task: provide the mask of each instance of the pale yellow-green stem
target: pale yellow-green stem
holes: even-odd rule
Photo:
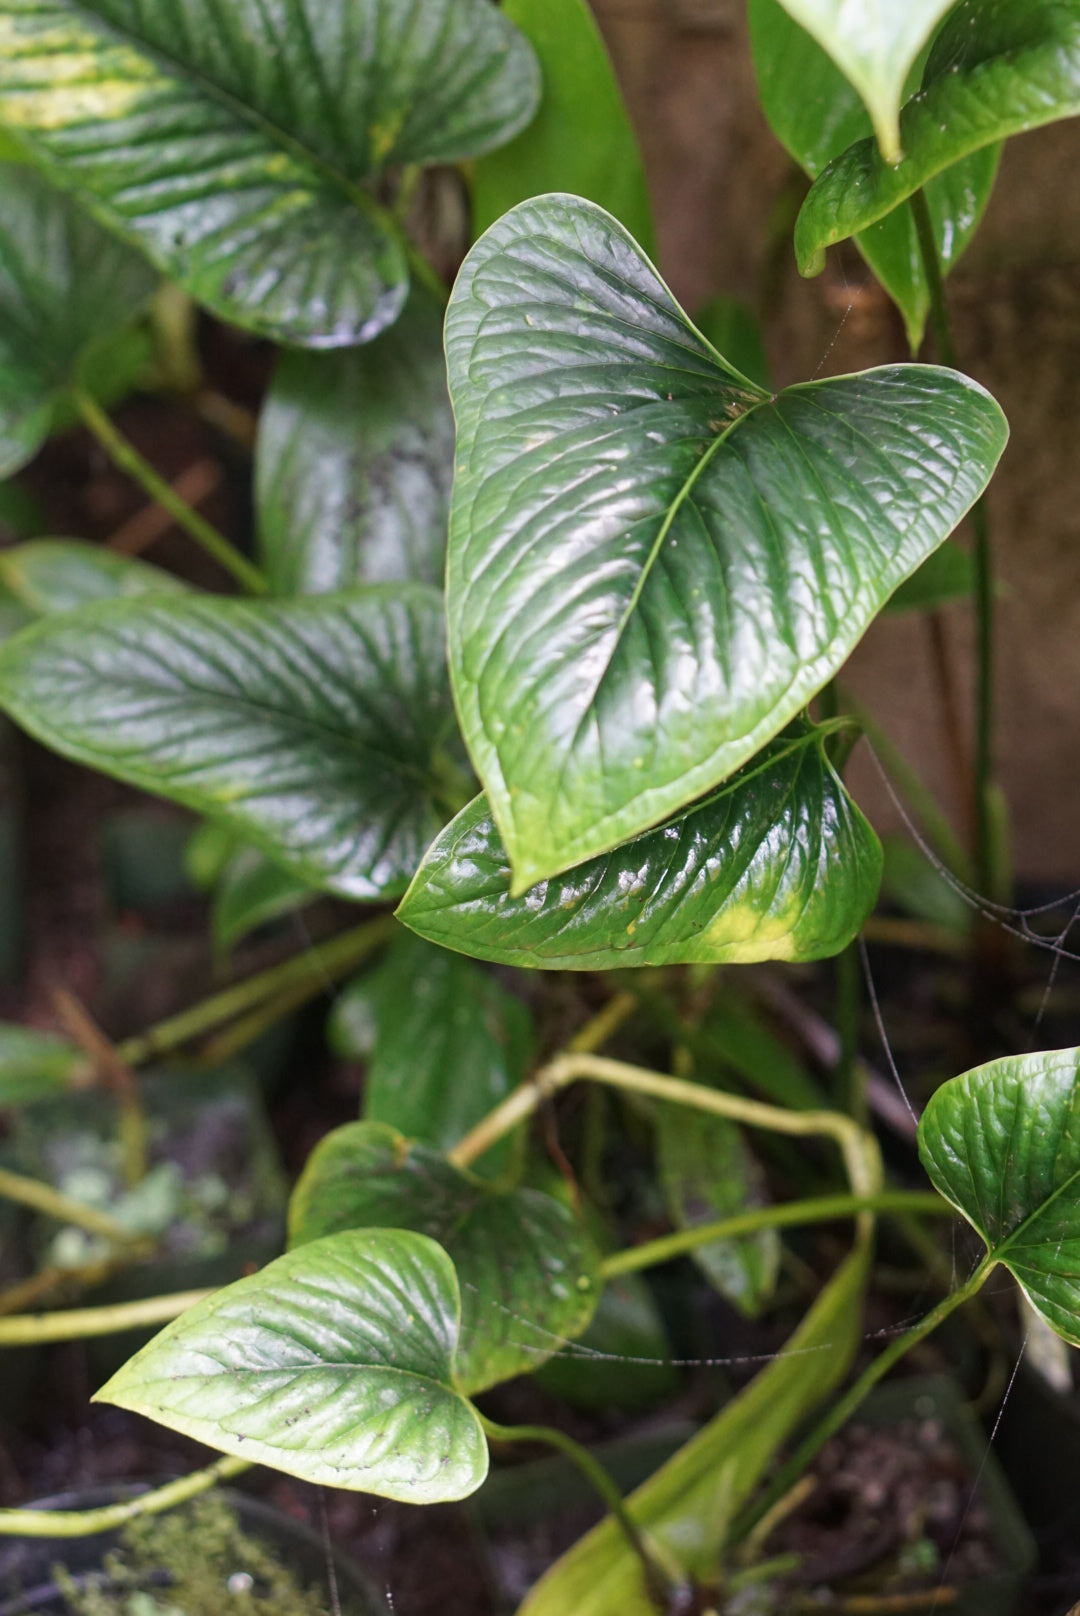
[[[130,1230],[109,1214],[64,1194],[46,1183],[0,1168],[0,1198],[11,1200],[44,1214],[59,1222],[74,1225],[88,1232],[113,1242],[131,1243],[135,1237]]]
[[[208,1467],[154,1490],[109,1506],[77,1512],[23,1509],[0,1510],[0,1535],[58,1538],[84,1537],[115,1530],[131,1520],[149,1514],[161,1513],[189,1500],[224,1480],[240,1475],[251,1467],[250,1462],[231,1457],[224,1457]]]
[[[122,1303],[39,1314],[0,1317],[0,1348],[85,1339],[169,1322],[214,1292],[208,1290],[195,1290]]]

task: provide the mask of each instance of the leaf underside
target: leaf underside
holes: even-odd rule
[[[962,1213],[985,1241],[989,1254],[1007,1267],[1023,1287],[1034,1307],[1062,1337],[1080,1346],[1080,1049],[1067,1049],[996,1060],[943,1084],[931,1098],[919,1126],[921,1160],[936,1188]]]
[[[365,186],[390,167],[474,156],[509,138],[534,115],[538,97],[537,66],[526,40],[485,0],[281,0],[271,8],[255,0],[0,0],[0,119],[41,164],[190,294],[225,319],[283,342],[322,347],[369,341],[397,317],[410,283],[404,242]]]
[[[471,803],[436,837],[396,914],[404,924],[443,947],[519,968],[594,970],[685,963],[746,963],[770,958],[815,959],[837,953],[857,934],[876,900],[883,862],[878,839],[827,761],[824,733],[799,723],[765,748],[760,756],[711,796],[667,824],[533,888],[522,897],[511,897],[509,862],[483,796]]]
[[[443,657],[441,600],[435,591],[416,586],[384,586],[288,602],[179,598],[175,602],[107,601],[35,624],[0,651],[0,704],[35,737],[70,758],[224,821],[311,884],[359,900],[401,893],[444,816],[438,802],[437,766],[457,749]]]
[[[796,252],[802,274],[814,275],[823,268],[826,247],[874,224],[952,165],[1011,136],[1080,113],[1080,14],[1070,0],[963,0],[943,25],[928,59],[920,92],[906,104],[900,117],[904,158],[894,166],[884,163],[872,140],[858,141],[830,163],[811,188],[795,225]]]
[[[427,1237],[399,1230],[361,1230],[335,1235],[289,1253],[191,1308],[132,1358],[94,1399],[133,1410],[210,1446],[311,1481],[419,1504],[455,1500],[474,1492],[487,1474],[487,1447],[476,1414],[450,1383],[459,1322],[459,1292],[452,1264],[444,1251]]]
[[[601,209],[572,197],[548,197],[514,208],[471,250],[454,289],[445,331],[458,438],[448,563],[450,674],[465,737],[521,891],[657,824],[727,777],[784,727],[838,668],[891,593],[949,533],[984,487],[1007,437],[1002,412],[976,383],[938,367],[896,367],[793,387],[773,399],[733,372],[697,334],[626,232]]]
[[[379,1122],[362,1122],[344,1126],[322,1140],[310,1157],[290,1203],[290,1245],[295,1247],[343,1229],[379,1226],[410,1229],[431,1237],[449,1253],[460,1281],[462,1301],[460,1338],[454,1369],[454,1384],[471,1394],[534,1368],[587,1328],[600,1293],[599,1254],[583,1225],[560,1202],[531,1188],[498,1193],[450,1165],[441,1155]]]

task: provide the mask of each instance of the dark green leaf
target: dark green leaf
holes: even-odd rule
[[[291,1252],[189,1309],[130,1360],[94,1399],[130,1409],[208,1445],[313,1482],[418,1504],[464,1498],[481,1484],[487,1472],[487,1449],[477,1416],[450,1381],[460,1315],[458,1284],[447,1253],[423,1236],[395,1229],[344,1232]]]
[[[441,821],[442,776],[456,768],[456,739],[443,658],[441,603],[436,592],[417,586],[388,586],[276,603],[192,598],[172,602],[106,601],[33,625],[0,651],[0,702],[34,736],[71,758],[194,809],[216,815],[310,883],[359,900],[400,893]]]
[[[777,740],[727,784],[671,822],[514,898],[507,856],[482,796],[461,811],[432,844],[397,914],[406,925],[431,940],[477,957],[526,968],[599,970],[624,966],[820,958],[839,951],[860,929],[877,896],[882,854],[874,832],[850,799],[829,763],[822,732],[799,725]]]
[[[570,192],[605,207],[650,252],[654,251],[652,216],[640,152],[606,48],[587,0],[504,0],[502,9],[532,43],[540,64],[543,86],[540,111],[527,130],[507,146],[476,163],[472,176],[473,226],[476,237],[518,203],[551,191]]]
[[[739,1128],[725,1118],[692,1112],[684,1107],[662,1104],[657,1113],[658,1168],[672,1219],[677,1228],[694,1228],[766,1203],[764,1175]],[[692,1255],[715,1289],[747,1316],[754,1317],[773,1294],[779,1262],[780,1240],[776,1230],[763,1230],[749,1236],[717,1241],[696,1248]]]
[[[890,612],[934,610],[958,600],[969,599],[975,587],[975,571],[972,555],[954,543],[947,543],[929,557],[922,565],[894,594],[885,609]]]
[[[871,123],[858,93],[816,41],[787,14],[779,0],[750,0],[751,38],[763,109],[777,138],[812,179],[850,145],[871,135]],[[918,351],[924,332],[931,301],[910,207],[904,205],[855,237],[856,243],[882,285],[902,311],[912,352]],[[995,178],[1001,148],[993,145],[968,157],[928,183],[926,196],[942,269],[947,275],[967,245],[985,210]],[[914,89],[921,75],[921,62],[909,74],[908,84]]]
[[[782,0],[786,10],[822,46],[863,99],[881,148],[889,162],[898,161],[902,140],[898,119],[907,74],[932,31],[954,0],[902,0],[898,3],[883,4],[878,0]]]
[[[289,1222],[291,1247],[346,1228],[388,1227],[411,1229],[432,1237],[451,1255],[461,1286],[462,1306],[460,1339],[454,1367],[454,1384],[470,1394],[537,1367],[566,1341],[580,1335],[591,1319],[600,1293],[599,1254],[584,1226],[558,1201],[533,1189],[494,1192],[477,1179],[452,1167],[442,1156],[381,1123],[363,1122],[341,1127],[321,1141],[309,1159],[291,1200]]]
[[[892,166],[884,162],[873,140],[859,140],[831,163],[812,186],[795,227],[796,252],[802,274],[817,274],[824,265],[824,248],[876,223],[934,177],[966,157],[1015,134],[1080,113],[1080,12],[1071,0],[962,0],[946,21],[929,56],[920,92],[905,105],[900,119],[904,159]]]
[[[398,1128],[404,1135],[442,1150],[451,1148],[523,1079],[533,1048],[532,1020],[525,1004],[506,991],[491,975],[463,958],[402,932],[380,967],[348,987],[335,1005],[330,1033],[336,1049],[354,1058],[367,1058],[363,1116]],[[485,1175],[503,1169],[514,1143],[509,1139],[482,1160]]]
[[[189,593],[189,587],[174,576],[150,564],[82,540],[44,538],[0,550],[0,578],[12,596],[36,616],[48,616],[72,610],[92,602],[105,599],[179,595]]]
[[[154,291],[154,276],[137,254],[122,246],[30,167],[0,163],[0,477],[9,475],[34,455],[50,432],[58,395],[77,380],[116,331],[137,316]],[[0,82],[3,77],[7,46],[4,31],[4,6],[0,6]]]
[[[333,347],[369,340],[398,316],[409,286],[404,239],[364,186],[392,166],[457,160],[493,148],[528,123],[538,102],[538,75],[531,49],[487,0],[282,0],[272,8],[251,0],[0,0],[0,118],[39,162],[201,302],[226,319],[286,342]]]
[[[58,1037],[12,1024],[0,1023],[0,1110],[51,1096],[71,1087],[89,1074],[91,1064],[81,1050]]]
[[[316,896],[309,884],[268,858],[259,848],[241,845],[230,857],[217,883],[212,906],[212,930],[217,947],[227,952],[255,930],[302,907]]]
[[[546,1390],[578,1407],[589,1409],[618,1409],[624,1414],[656,1402],[678,1390],[679,1374],[671,1359],[671,1345],[662,1319],[647,1282],[638,1274],[629,1273],[609,1280],[601,1292],[594,1316],[585,1332],[573,1343],[564,1347],[537,1370],[536,1381]]]
[[[321,593],[353,584],[409,580],[442,585],[453,455],[453,423],[446,387],[441,313],[421,294],[414,294],[402,318],[370,346],[328,354],[289,352],[281,355],[260,421],[256,458],[256,496],[261,564],[274,594]]]
[[[782,1444],[814,1408],[842,1382],[861,1342],[862,1300],[869,1264],[869,1246],[863,1243],[841,1266],[780,1354],[700,1432],[628,1498],[631,1516],[686,1574],[710,1582],[716,1578],[730,1521],[750,1496]],[[610,1515],[549,1569],[521,1606],[518,1616],[654,1616],[657,1611],[643,1584],[641,1563]]]
[[[895,367],[792,387],[773,399],[731,370],[695,331],[626,232],[604,211],[574,198],[550,197],[514,208],[474,247],[457,279],[445,335],[459,441],[447,569],[451,672],[464,733],[511,863],[516,894],[661,822],[752,758],[838,669],[889,595],[949,533],[983,489],[1007,439],[1005,420],[993,400],[972,380],[938,367]]]
[[[919,1154],[934,1185],[974,1227],[985,1242],[990,1257],[1006,1266],[1023,1288],[1033,1306],[1061,1336],[1080,1346],[1080,1050],[1069,1049],[1005,1058],[981,1066],[940,1086],[928,1104],[919,1126]]]

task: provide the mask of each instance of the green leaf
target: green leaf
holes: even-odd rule
[[[600,1294],[599,1253],[583,1224],[555,1199],[530,1188],[501,1193],[451,1166],[441,1155],[384,1124],[369,1121],[345,1125],[323,1139],[309,1158],[289,1205],[289,1240],[293,1248],[343,1229],[386,1227],[415,1230],[436,1240],[451,1256],[462,1289],[461,1328],[453,1382],[469,1394],[533,1369],[588,1326]]]
[[[420,586],[382,586],[286,603],[179,597],[175,602],[106,601],[30,626],[0,651],[0,702],[33,736],[70,758],[199,811],[216,815],[309,883],[357,900],[401,893],[441,820],[442,775],[455,768],[456,740],[443,659],[441,603],[437,594]]]
[[[697,1435],[628,1498],[628,1507],[635,1521],[687,1575],[706,1580],[715,1578],[728,1527],[785,1441],[814,1408],[842,1382],[860,1344],[863,1294],[869,1266],[869,1246],[863,1243],[840,1267],[781,1353]],[[578,1542],[544,1576],[521,1606],[518,1616],[655,1616],[655,1608],[643,1585],[641,1563],[610,1516]]]
[[[217,947],[227,952],[258,928],[301,908],[316,896],[310,885],[266,856],[259,848],[241,845],[230,857],[218,880],[212,906],[212,931]]]
[[[753,53],[763,110],[777,137],[812,180],[848,146],[871,135],[870,119],[857,92],[814,39],[787,14],[779,0],[750,0],[749,12]],[[922,344],[931,298],[910,207],[904,205],[855,237],[856,244],[882,285],[902,311],[912,353]],[[973,154],[927,183],[926,196],[942,271],[947,275],[965,249],[981,219],[996,176],[1001,147],[995,145]],[[908,88],[915,89],[922,71],[918,62],[908,77]]]
[[[524,1078],[533,1050],[532,1020],[527,1007],[489,974],[465,959],[402,932],[377,970],[358,979],[339,997],[332,1016],[331,1039],[339,1052],[368,1060],[364,1091],[364,1117],[399,1128],[406,1136],[442,1150],[450,1149]],[[502,1170],[514,1149],[512,1138],[483,1159],[485,1175]],[[359,1019],[374,1034],[370,1049],[349,1036]]]
[[[1080,1345],[1080,1050],[1069,1049],[994,1060],[942,1085],[929,1101],[918,1128],[921,1159],[936,1189],[961,1212],[984,1240],[990,1258],[1008,1268],[1040,1315],[1071,1344]]]
[[[786,10],[821,45],[862,97],[885,159],[894,164],[901,156],[902,140],[899,115],[906,77],[926,40],[954,0],[903,0],[899,3],[882,4],[880,0],[782,0]]]
[[[674,1226],[684,1230],[734,1215],[767,1202],[765,1176],[738,1127],[725,1118],[690,1112],[684,1107],[660,1105],[657,1116],[658,1171]],[[780,1240],[776,1230],[763,1230],[749,1236],[716,1241],[695,1249],[691,1256],[715,1289],[749,1318],[757,1315],[774,1292],[780,1257]]]
[[[771,958],[814,959],[838,952],[858,933],[876,899],[881,873],[881,850],[876,836],[833,771],[824,745],[827,733],[799,723],[770,745],[730,782],[665,825],[515,897],[506,853],[482,796],[469,805],[437,836],[397,912],[404,924],[435,942],[484,959],[529,968],[597,970],[635,965],[742,963]]]
[[[529,122],[538,101],[538,71],[529,45],[487,0],[283,0],[273,7],[243,0],[0,0],[0,117],[33,157],[196,299],[225,319],[275,339],[304,346],[341,346],[369,340],[396,318],[407,295],[409,275],[404,238],[367,187],[390,167],[457,160],[493,148]]]
[[[61,1038],[17,1025],[0,1022],[0,1110],[51,1096],[70,1088],[89,1075],[91,1064],[81,1050]]]
[[[605,207],[650,253],[655,249],[652,216],[640,151],[604,42],[587,0],[505,0],[502,9],[532,43],[541,67],[543,90],[539,113],[525,132],[508,145],[475,163],[472,175],[473,229],[478,237],[514,205],[550,191],[570,192]]]
[[[740,372],[763,389],[772,392],[772,380],[760,326],[751,309],[737,298],[715,297],[696,312],[693,323],[701,335]]]
[[[313,1482],[418,1504],[460,1499],[481,1486],[487,1471],[487,1447],[475,1412],[453,1387],[450,1374],[459,1331],[460,1301],[455,1271],[445,1252],[424,1236],[394,1229],[344,1232],[293,1251],[192,1307],[140,1350],[93,1399],[126,1408],[218,1449]]]
[[[661,822],[732,773],[781,730],[840,666],[889,595],[948,534],[983,490],[1008,433],[999,407],[975,382],[939,367],[895,367],[795,386],[772,398],[735,373],[698,335],[626,232],[604,211],[572,197],[547,197],[512,210],[472,249],[455,284],[445,336],[458,439],[448,561],[448,608],[451,674],[465,737],[511,862],[516,894]]]
[[[119,243],[30,167],[0,163],[0,477],[8,476],[33,457],[51,430],[58,396],[78,379],[117,331],[138,315],[153,293],[155,278],[140,257]],[[0,48],[0,81],[3,77],[7,46]],[[0,2],[0,40],[4,40],[4,7]]]
[[[157,597],[189,594],[189,586],[168,572],[143,561],[120,554],[104,546],[80,540],[42,538],[0,550],[0,579],[11,595],[36,616],[49,616],[73,610],[98,600]]]
[[[441,314],[426,297],[414,293],[401,319],[370,346],[328,354],[288,351],[280,357],[259,423],[255,470],[260,562],[273,593],[285,595],[320,593],[354,584],[412,580],[442,586],[453,457],[453,423],[446,387]]]
[[[975,588],[975,567],[971,554],[953,543],[947,543],[929,557],[922,565],[894,594],[885,609],[891,613],[936,610],[947,604],[970,598]]]
[[[593,1410],[617,1409],[623,1414],[654,1404],[678,1391],[679,1374],[671,1359],[671,1344],[648,1283],[638,1274],[630,1273],[611,1279],[604,1285],[591,1323],[572,1345],[563,1347],[535,1372],[538,1385],[577,1407]]]
[[[900,117],[904,158],[893,166],[883,161],[872,139],[858,141],[830,163],[812,187],[796,222],[795,245],[801,273],[812,276],[823,268],[826,247],[876,223],[934,177],[970,155],[1018,133],[1080,113],[1080,11],[1068,0],[992,0],[992,4],[962,0],[941,30],[928,59],[920,92],[906,104]]]

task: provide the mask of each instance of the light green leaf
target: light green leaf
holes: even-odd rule
[[[450,1382],[461,1314],[458,1284],[447,1254],[425,1236],[396,1229],[343,1232],[291,1252],[189,1309],[131,1359],[94,1398],[137,1412],[210,1446],[313,1482],[421,1504],[460,1499],[480,1486],[487,1472],[487,1449],[477,1415]]]
[[[965,158],[1015,134],[1080,113],[1080,10],[1069,0],[962,0],[946,21],[928,58],[920,92],[905,105],[901,118],[904,159],[892,166],[883,161],[872,139],[858,141],[830,163],[812,187],[796,222],[795,245],[801,273],[812,276],[823,268],[826,247],[876,223],[934,177]]]
[[[11,595],[36,616],[49,616],[73,610],[97,600],[143,598],[189,594],[189,586],[173,575],[146,562],[117,553],[104,546],[80,540],[42,538],[0,550],[0,579]]]
[[[404,239],[367,187],[389,168],[413,163],[453,161],[491,149],[526,125],[537,107],[538,74],[530,46],[486,0],[283,0],[273,8],[248,0],[0,0],[0,117],[35,159],[199,301],[229,321],[282,341],[321,347],[368,341],[398,316],[410,281]]]
[[[686,1229],[731,1216],[767,1202],[765,1178],[740,1129],[725,1118],[692,1112],[683,1107],[660,1105],[657,1115],[658,1167],[670,1214],[676,1227]],[[716,1290],[748,1317],[756,1316],[774,1292],[780,1257],[780,1240],[776,1230],[763,1230],[745,1237],[715,1241],[695,1249],[691,1256]]]
[[[458,439],[448,562],[448,609],[451,674],[464,734],[512,865],[514,895],[661,822],[730,775],[781,730],[840,666],[891,593],[948,534],[983,490],[1008,432],[998,405],[972,380],[938,367],[894,367],[792,387],[773,398],[734,372],[698,335],[626,232],[604,211],[573,197],[549,197],[514,208],[472,249],[455,284],[445,336]]]
[[[0,1110],[49,1097],[72,1087],[90,1075],[91,1064],[81,1050],[61,1038],[29,1028],[0,1022]]]
[[[331,1019],[331,1038],[337,1050],[353,1058],[367,1058],[363,1115],[370,1120],[392,1125],[408,1137],[443,1150],[451,1148],[523,1079],[534,1048],[530,1011],[491,975],[465,959],[402,932],[377,970],[358,979],[339,997]],[[515,1145],[510,1138],[482,1159],[485,1176],[503,1169]],[[351,1035],[358,1022],[373,1035],[370,1050]]]
[[[850,145],[871,135],[870,119],[857,92],[814,39],[792,19],[779,0],[749,0],[751,39],[763,110],[777,138],[812,179]],[[920,347],[930,306],[930,296],[910,206],[903,205],[854,238],[877,278],[902,311],[912,353]],[[995,145],[973,154],[928,182],[926,196],[942,271],[947,275],[966,247],[980,221],[992,189],[1001,149]],[[921,75],[921,63],[915,63],[907,83],[913,91]]]
[[[654,233],[649,198],[639,147],[604,43],[587,0],[504,0],[503,11],[531,41],[540,63],[543,87],[539,113],[525,132],[508,145],[473,165],[472,191],[474,236],[479,236],[515,204],[551,191],[571,192],[595,202],[612,213],[651,254],[654,250]]]
[[[820,44],[862,96],[886,161],[895,163],[900,156],[903,141],[898,117],[906,78],[923,45],[954,0],[831,0],[782,0],[786,10]]]
[[[627,1500],[630,1512],[649,1540],[656,1541],[685,1574],[701,1579],[715,1577],[729,1526],[786,1439],[843,1380],[860,1344],[863,1294],[869,1267],[869,1245],[863,1243],[840,1267],[783,1350],[734,1400]],[[544,1576],[521,1606],[518,1616],[655,1616],[655,1608],[643,1585],[640,1561],[610,1516],[578,1542]]]
[[[139,256],[120,244],[30,167],[0,163],[0,478],[10,475],[35,454],[50,432],[58,395],[77,380],[118,330],[137,317],[152,295],[156,279]],[[0,77],[2,81],[5,55],[3,7],[0,3]]]
[[[501,1193],[453,1167],[441,1155],[379,1122],[361,1122],[340,1127],[321,1141],[308,1160],[289,1205],[289,1240],[293,1248],[343,1229],[382,1227],[412,1229],[437,1240],[452,1258],[462,1291],[461,1329],[454,1369],[454,1384],[471,1394],[534,1368],[587,1328],[601,1290],[598,1251],[583,1224],[557,1200],[530,1188]]]
[[[989,1256],[1012,1272],[1037,1312],[1067,1341],[1080,1346],[1080,1050],[1068,1049],[995,1060],[943,1084],[929,1101],[919,1126],[919,1153],[935,1188],[961,1212],[985,1241]]]
[[[311,884],[360,900],[401,893],[445,814],[440,804],[446,776],[456,772],[457,743],[443,659],[441,602],[436,592],[415,585],[363,589],[285,603],[194,598],[172,602],[106,601],[30,626],[0,651],[0,704],[35,737],[66,756],[201,812],[214,814]]]
[[[255,475],[260,561],[272,591],[283,595],[320,593],[354,584],[411,580],[442,586],[454,441],[442,346],[442,317],[425,295],[414,293],[401,319],[370,346],[328,354],[286,352],[280,357],[259,423]]]
[[[956,601],[970,598],[975,586],[975,570],[972,555],[954,543],[947,543],[929,557],[922,565],[893,595],[886,608],[889,613],[935,610]]]
[[[881,852],[875,833],[851,801],[827,758],[824,732],[799,723],[717,791],[667,824],[514,897],[508,860],[483,796],[463,809],[432,844],[397,913],[403,923],[432,941],[477,957],[525,968],[592,970],[673,963],[743,963],[772,958],[813,959],[839,952],[859,931],[875,901],[881,876]]]
[[[252,932],[274,920],[298,910],[317,896],[308,883],[267,857],[259,848],[241,845],[230,857],[218,880],[213,900],[211,921],[214,940],[219,948],[228,952]]]

